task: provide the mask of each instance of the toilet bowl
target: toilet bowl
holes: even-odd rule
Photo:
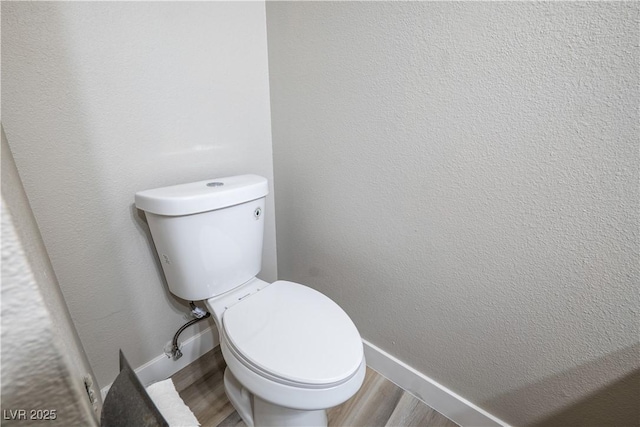
[[[340,306],[323,294],[304,285],[288,281],[264,282],[256,277],[261,267],[262,240],[264,224],[264,200],[268,190],[267,179],[254,175],[244,175],[143,191],[136,194],[136,206],[145,211],[153,239],[171,292],[186,300],[203,300],[212,314],[219,332],[221,350],[227,366],[224,376],[225,391],[231,403],[248,426],[327,426],[326,409],[339,405],[354,395],[362,385],[366,368],[361,338],[356,327]]]
[[[325,410],[344,402],[356,393],[363,381],[366,367],[359,334],[352,322],[340,307],[324,295],[308,287],[288,281],[279,281],[269,284],[258,279],[253,279],[230,295],[207,300],[206,304],[213,314],[219,329],[221,350],[227,365],[225,376],[225,391],[247,425],[274,426],[326,425]]]

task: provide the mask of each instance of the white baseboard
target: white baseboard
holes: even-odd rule
[[[508,424],[487,412],[391,355],[363,339],[366,361],[368,366],[405,390],[412,394],[432,408],[439,412],[463,427],[510,427]]]
[[[368,366],[447,417],[463,427],[511,427],[507,423],[492,415],[386,352],[367,341],[363,340],[366,361]],[[182,342],[180,347],[183,355],[179,360],[172,360],[163,353],[134,370],[144,387],[151,384],[168,378],[215,347],[219,345],[218,334],[215,329],[209,328]],[[111,384],[100,390],[104,401]]]
[[[141,383],[146,387],[151,384],[168,378],[200,357],[215,347],[219,344],[217,330],[208,328],[180,343],[180,348],[183,356],[176,360],[168,358],[164,353],[135,369],[135,371]],[[100,390],[103,400],[111,386],[111,384]]]

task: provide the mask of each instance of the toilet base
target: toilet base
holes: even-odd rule
[[[252,410],[252,396],[248,390],[242,386],[228,368],[226,368],[224,374],[224,385],[225,393],[231,403],[247,426],[248,427],[254,427],[254,424]]]
[[[325,410],[308,411],[292,409],[274,405],[255,396],[253,398],[254,418],[258,427],[298,427],[302,426],[313,427],[327,427],[327,418]]]
[[[319,410],[309,411],[287,408],[270,403],[252,394],[245,388],[241,385],[228,368],[224,372],[224,381],[225,391],[229,400],[245,423],[249,427],[298,427],[302,426],[317,427],[327,427],[327,422],[326,410]]]

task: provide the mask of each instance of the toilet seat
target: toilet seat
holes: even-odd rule
[[[364,358],[362,342],[356,327],[346,313],[334,302],[323,294],[303,285],[286,281],[276,281],[225,310],[222,316],[223,340],[227,349],[241,365],[264,378],[281,384],[298,388],[331,388],[347,382],[359,372]]]
[[[361,339],[352,321],[336,303],[320,293],[298,283],[279,281],[269,284],[258,280],[226,298],[207,302],[215,314],[220,333],[220,345],[227,367],[240,384],[256,396],[267,402],[286,408],[308,411],[322,410],[341,404],[357,392],[364,381],[366,366]],[[312,346],[320,342],[325,344],[324,358],[310,350],[321,348]],[[289,363],[295,365],[292,369],[286,369]]]
[[[289,385],[279,381],[274,381],[256,372],[238,359],[228,344],[228,340],[222,333],[220,343],[222,353],[228,369],[244,388],[263,400],[287,408],[310,411],[323,410],[336,406],[351,398],[360,388],[364,380],[366,369],[366,364],[364,356],[355,374],[342,383],[335,386],[312,388]]]

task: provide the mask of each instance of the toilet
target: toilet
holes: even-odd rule
[[[362,342],[359,332],[347,314],[333,301],[321,293],[301,284],[288,281],[265,282],[255,277],[261,269],[265,203],[268,187],[267,179],[256,175],[240,175],[143,191],[135,194],[135,205],[145,212],[153,240],[170,290],[174,295],[189,301],[203,300],[211,313],[219,332],[221,350],[227,365],[224,375],[224,387],[230,401],[248,426],[327,426],[326,410],[342,403],[354,395],[362,385],[366,368]]]

